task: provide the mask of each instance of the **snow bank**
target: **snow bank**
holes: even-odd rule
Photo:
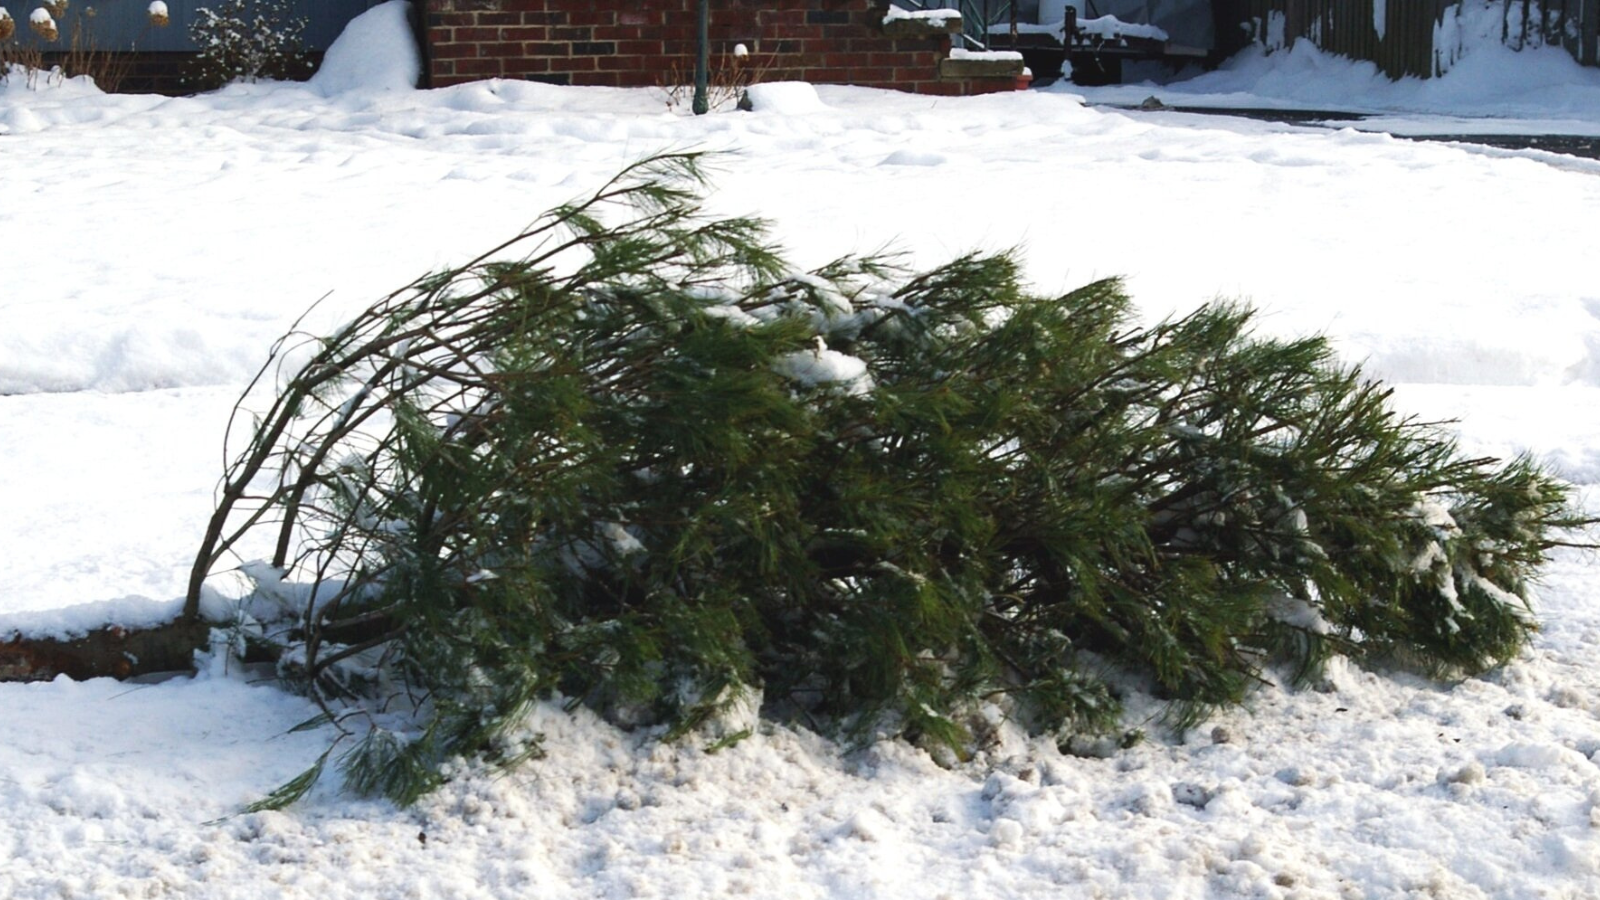
[[[186,590],[187,575],[213,505],[212,492],[222,472],[221,441],[238,387],[113,394],[89,392],[0,396],[0,561],[0,630],[19,630],[33,635],[79,633],[108,624],[151,624],[168,619]],[[271,555],[265,546],[244,549],[255,556]]]
[[[0,613],[0,643],[18,636],[69,640],[81,637],[92,631],[114,625],[133,630],[146,629],[172,622],[179,617],[183,608],[182,598],[159,601],[137,595],[52,609],[15,613]]]
[[[329,97],[357,91],[408,91],[415,88],[421,77],[421,55],[410,22],[411,4],[405,0],[390,0],[366,11],[352,20],[328,49],[322,64],[309,81],[312,87]]]
[[[755,115],[672,116],[648,90],[572,89],[492,80],[439,91],[344,95],[334,104],[293,85],[251,86],[182,99],[6,91],[0,95],[0,122],[25,123],[38,155],[0,176],[7,207],[0,234],[7,247],[38,246],[39,234],[57,235],[28,267],[11,267],[0,317],[0,394],[92,390],[121,392],[242,383],[295,314],[332,292],[306,328],[321,332],[364,303],[425,270],[498,242],[548,206],[571,198],[650,149],[699,145],[737,149],[717,186],[739,212],[756,209],[779,222],[801,262],[814,263],[898,238],[928,265],[975,245],[1023,247],[1030,275],[1049,288],[1109,273],[1128,275],[1136,298],[1157,316],[1220,294],[1247,297],[1264,309],[1263,326],[1283,334],[1325,331],[1376,374],[1407,381],[1494,384],[1594,383],[1600,376],[1593,291],[1573,281],[1570,267],[1529,261],[1584,259],[1593,243],[1586,227],[1600,195],[1583,165],[1545,155],[1477,151],[1220,119],[1158,129],[1139,119],[1082,109],[1072,97],[1035,92],[999,98],[932,98],[792,83],[754,86]],[[1005,202],[953,212],[947,187],[977,181]],[[1472,220],[1542,224],[1524,229],[1450,229]],[[203,216],[167,217],[177,207],[212,211]],[[84,178],[81,160],[96,160],[96,176]],[[1082,210],[1117,210],[1109,220]]]
[[[59,69],[31,70],[18,63],[0,65],[0,134],[26,134],[48,127],[48,123],[27,112],[29,97],[46,96],[55,101],[104,95],[89,76],[65,77]]]
[[[1565,49],[1540,45],[1517,51],[1501,42],[1503,4],[1489,0],[1469,0],[1458,7],[1461,17],[1446,16],[1451,27],[1438,38],[1448,71],[1440,78],[1390,80],[1373,64],[1327,54],[1306,41],[1297,41],[1292,49],[1254,44],[1211,72],[1190,71],[1141,83],[1095,88],[1059,84],[1052,89],[1080,94],[1096,102],[1135,105],[1155,92],[1168,106],[1304,109],[1363,112],[1420,112],[1480,117],[1564,120],[1577,124],[1595,122],[1594,111],[1600,108],[1600,69],[1581,67]],[[1501,125],[1501,133],[1524,133],[1513,123]]]
[[[823,111],[827,108],[812,85],[805,82],[770,82],[750,85],[747,91],[750,106],[753,111],[789,116]]]
[[[383,895],[494,898],[666,897],[877,898],[904,900],[975,897],[1242,898],[1577,896],[1600,872],[1600,846],[1591,839],[1600,804],[1592,716],[1549,682],[1554,666],[1577,666],[1580,657],[1562,655],[1553,663],[1517,663],[1493,679],[1446,687],[1408,685],[1358,672],[1336,690],[1261,693],[1251,709],[1231,711],[1185,739],[1155,738],[1106,758],[1071,756],[1002,725],[992,745],[969,764],[943,769],[914,747],[883,742],[852,753],[803,730],[762,725],[749,737],[712,754],[701,737],[664,745],[649,731],[626,733],[557,703],[539,704],[524,724],[521,739],[539,738],[545,755],[508,776],[453,764],[455,780],[408,811],[339,796],[326,786],[286,813],[238,814],[238,808],[312,763],[330,735],[289,731],[317,711],[305,699],[217,674],[137,688],[108,681],[3,686],[8,734],[0,749],[0,833],[8,859],[0,871],[0,895],[15,899],[196,893],[219,900],[260,897],[263,882],[280,898],[334,900]],[[1576,672],[1578,693],[1600,688],[1593,673]]]

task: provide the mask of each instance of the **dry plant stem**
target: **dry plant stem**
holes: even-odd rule
[[[249,447],[227,465],[217,503],[191,572],[183,618],[196,620],[203,583],[216,565],[274,509],[282,508],[271,564],[278,569],[307,560],[309,553],[293,551],[294,534],[307,507],[305,497],[315,486],[329,486],[323,467],[334,449],[347,450],[373,417],[388,410],[388,399],[405,389],[406,372],[419,370],[436,351],[444,364],[430,370],[430,377],[456,383],[458,397],[489,388],[492,375],[459,363],[492,352],[500,337],[475,317],[449,316],[516,284],[494,271],[493,260],[520,246],[532,247],[524,261],[542,270],[564,255],[594,244],[593,238],[566,227],[638,192],[631,183],[642,163],[624,169],[584,203],[558,211],[454,270],[420,278],[391,294],[326,340],[315,339],[301,330],[307,311],[270,350],[268,358],[246,388],[245,398],[281,374],[291,351],[320,340],[323,347],[298,369],[264,414]],[[321,396],[343,382],[353,360],[383,359],[342,402]],[[439,312],[413,327],[397,330],[390,326],[397,311],[420,300],[423,306]],[[644,232],[675,219],[673,211],[661,211],[614,233]],[[314,445],[299,444],[293,459],[284,458],[281,441],[296,432],[317,437]],[[393,437],[371,444],[361,456],[369,464],[391,448]],[[258,495],[250,492],[261,475],[276,471],[275,483]],[[333,582],[327,558],[315,567],[316,583]],[[352,511],[340,522],[330,522],[335,533],[347,532],[357,511]],[[337,605],[346,597],[344,590],[311,601]],[[228,420],[230,432],[242,413],[243,397]],[[478,286],[462,295],[452,292],[475,279]],[[323,409],[315,418],[307,418],[307,408]],[[249,498],[254,509],[239,508]],[[581,273],[567,280],[578,285]],[[305,339],[291,347],[290,338]]]
[[[112,93],[118,90],[131,68],[131,62],[125,54],[115,53],[99,48],[84,14],[80,13],[73,23],[69,48],[62,60],[62,69],[67,78],[83,75],[89,76],[101,90]]]
[[[37,89],[41,75],[49,82],[83,76],[89,76],[100,89],[109,93],[117,91],[131,70],[132,63],[127,54],[102,49],[95,38],[93,26],[94,16],[93,7],[86,7],[71,17],[69,46],[64,50],[47,52],[37,44],[23,44],[16,39],[0,40],[0,80],[7,79],[10,66],[21,66],[26,73],[28,89]],[[64,8],[56,18],[70,14]],[[61,23],[57,24],[57,38]]]
[[[45,73],[43,53],[35,46],[19,46],[12,42],[0,43],[0,81],[9,80],[11,67],[20,67],[25,74],[25,86],[29,89],[36,89],[37,80],[41,73]]]
[[[714,111],[739,103],[744,92],[752,85],[762,82],[775,65],[776,55],[766,54],[756,63],[753,57],[740,57],[725,51],[709,74],[707,93],[709,107]],[[692,71],[687,72],[675,64],[657,86],[667,94],[667,107],[674,108],[687,105],[693,90]]]

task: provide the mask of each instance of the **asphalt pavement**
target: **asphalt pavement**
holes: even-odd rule
[[[1473,144],[1503,149],[1535,149],[1589,159],[1600,159],[1600,137],[1553,134],[1406,134],[1394,136],[1411,140]],[[1299,125],[1341,127],[1345,124],[1363,121],[1369,117],[1361,114],[1333,111],[1164,106],[1161,111],[1240,117]],[[1142,107],[1118,107],[1136,111]]]

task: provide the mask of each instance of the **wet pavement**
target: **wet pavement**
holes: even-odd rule
[[[1440,134],[1436,135],[1399,135],[1405,139],[1476,144],[1505,149],[1534,149],[1589,159],[1600,159],[1600,137],[1560,135],[1456,135]]]
[[[1461,134],[1440,133],[1394,135],[1409,140],[1474,144],[1508,150],[1533,149],[1583,158],[1600,160],[1600,137],[1551,134]],[[1358,122],[1371,117],[1363,114],[1329,111],[1166,106],[1161,111],[1238,117],[1309,126]],[[1127,109],[1137,109],[1141,107],[1119,107]]]

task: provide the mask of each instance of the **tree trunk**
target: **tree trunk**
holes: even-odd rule
[[[17,637],[0,643],[0,682],[46,681],[62,675],[78,680],[100,677],[123,679],[150,673],[193,670],[193,652],[206,646],[210,625],[204,622],[180,619],[172,623],[139,631],[112,625],[93,631],[84,637],[70,640]]]

